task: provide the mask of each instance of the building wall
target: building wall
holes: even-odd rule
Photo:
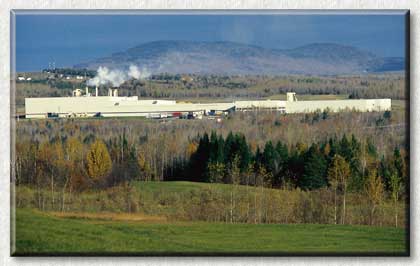
[[[286,106],[285,101],[277,100],[262,100],[258,101],[235,101],[234,103],[237,109],[241,110],[242,109],[269,108],[276,109],[281,108]]]
[[[352,110],[364,112],[378,111],[382,111],[391,110],[391,99],[365,99],[363,100],[336,100],[314,101],[302,101],[286,102],[286,113],[303,113],[319,111],[323,111],[328,108],[332,112],[336,112],[348,110]]]
[[[55,113],[65,117],[69,114],[77,114],[81,115],[92,116],[99,112],[103,116],[147,116],[151,113],[191,112],[194,112],[215,110],[222,111],[234,108],[233,103],[196,104],[184,103],[186,104],[178,104],[174,101],[158,100],[146,100],[136,101],[126,97],[98,96],[100,97],[61,97],[39,98],[25,98],[25,112],[27,118],[43,118],[47,117],[47,113]]]
[[[262,101],[237,101],[233,103],[206,103],[202,104],[184,103],[176,103],[176,101],[160,100],[137,100],[137,97],[122,97],[101,96],[97,97],[61,97],[39,98],[25,98],[25,110],[27,118],[43,118],[47,117],[47,113],[54,113],[60,116],[66,116],[70,114],[77,114],[80,116],[92,116],[99,112],[103,116],[147,116],[152,113],[192,112],[197,112],[224,111],[236,108],[239,110],[254,109],[275,109],[282,112],[291,113],[300,113],[322,111],[328,108],[332,112],[336,112],[348,110],[353,110],[365,112],[370,111],[383,111],[391,109],[391,99],[342,100],[314,101],[274,101],[270,100]]]

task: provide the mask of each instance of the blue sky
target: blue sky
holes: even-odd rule
[[[142,15],[95,15],[91,14],[79,15],[59,15],[45,14],[31,15],[16,13],[16,71],[35,71],[48,67],[48,62],[56,61],[56,67],[67,67],[87,60],[109,55],[146,42],[160,40],[223,41],[231,41],[252,44],[268,48],[284,49],[293,48],[315,42],[328,42],[355,46],[372,52],[380,56],[404,56],[405,44],[404,39],[405,29],[404,16],[400,13],[366,15],[356,14],[335,15],[329,14],[319,15],[288,14],[242,15]]]

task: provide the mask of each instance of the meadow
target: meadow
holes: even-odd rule
[[[13,255],[34,255],[59,254],[63,255],[104,254],[114,254],[127,255],[140,253],[144,255],[234,255],[277,255],[288,254],[304,255],[315,254],[320,255],[324,254],[335,255],[343,254],[376,255],[407,255],[405,230],[401,228],[343,225],[299,224],[235,224],[200,222],[183,222],[169,223],[162,221],[141,221],[106,219],[100,217],[62,217],[46,212],[42,212],[31,209],[18,209],[16,211],[16,240]]]

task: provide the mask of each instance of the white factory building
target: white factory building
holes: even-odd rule
[[[286,101],[280,100],[238,101],[226,103],[181,103],[171,100],[139,100],[137,96],[127,97],[122,97],[118,96],[118,90],[109,90],[108,96],[98,96],[98,92],[97,88],[94,96],[86,89],[85,94],[80,89],[73,91],[73,97],[25,98],[25,118],[32,118],[63,117],[91,117],[95,116],[112,117],[140,116],[151,118],[180,117],[178,116],[189,115],[199,116],[206,115],[217,115],[233,111],[262,110],[274,110],[283,113],[302,113],[320,111],[327,109],[332,112],[347,111],[359,111],[364,112],[391,110],[391,99],[324,100],[314,101],[298,101],[295,93],[287,93]]]
[[[322,100],[302,101],[298,101],[295,93],[290,92],[286,94],[286,101],[282,100],[245,101],[235,101],[235,106],[237,111],[246,110],[276,110],[283,113],[308,113],[327,110],[327,109],[331,112],[354,111],[364,112],[383,111],[391,110],[391,99],[360,99],[338,100]]]

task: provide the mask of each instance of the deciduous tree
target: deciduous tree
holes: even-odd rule
[[[334,191],[334,220],[337,225],[337,191],[339,186],[341,186],[343,194],[343,204],[341,222],[343,224],[345,223],[346,207],[346,198],[347,182],[350,175],[350,166],[342,156],[336,154],[333,158],[330,166],[328,170],[328,179],[331,186]]]
[[[100,185],[104,180],[110,172],[112,168],[112,162],[106,146],[101,140],[96,140],[91,146],[86,158],[87,162],[87,170],[88,174],[92,181],[93,185]]]
[[[395,170],[391,175],[390,177],[390,181],[391,195],[393,202],[394,206],[395,226],[396,227],[398,227],[398,202],[402,185],[402,179]]]
[[[374,220],[375,214],[382,201],[383,197],[383,184],[380,176],[378,176],[376,171],[375,170],[371,170],[368,176],[367,181],[365,187],[366,194],[368,199],[368,203],[370,210],[370,224],[372,225],[374,224]]]

